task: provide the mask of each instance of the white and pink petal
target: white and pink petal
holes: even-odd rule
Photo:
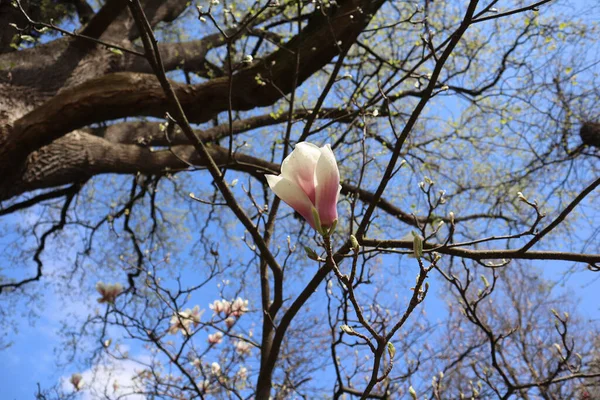
[[[313,228],[315,227],[312,212],[313,204],[304,191],[294,182],[281,176],[271,175],[265,175],[265,176],[270,187],[277,196],[304,217]]]
[[[320,217],[323,226],[330,226],[337,217],[337,203],[340,191],[341,190],[339,172],[336,160],[329,144],[320,149],[321,155],[318,161],[315,171],[315,179],[317,183],[316,192],[316,207]]]

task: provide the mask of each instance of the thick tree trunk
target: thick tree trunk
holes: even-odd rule
[[[26,50],[0,56],[0,64],[13,67],[1,77],[5,96],[0,101],[0,197],[4,199],[27,190],[64,184],[83,173],[73,173],[76,168],[83,169],[98,165],[96,150],[106,148],[109,144],[91,149],[86,145],[94,139],[77,130],[91,124],[127,117],[142,115],[163,118],[167,110],[167,100],[155,76],[133,72],[148,70],[146,64],[128,56],[120,56],[77,38],[67,37]],[[348,0],[333,8],[329,16],[317,11],[300,34],[260,62],[233,75],[233,96],[229,99],[229,81],[227,77],[216,78],[195,86],[174,84],[180,100],[192,123],[206,122],[232,105],[235,110],[247,110],[272,104],[294,88],[292,77],[296,68],[296,52],[300,59],[298,84],[306,80],[338,54],[340,47],[350,46],[382,3],[357,2]],[[182,60],[196,67],[202,65],[207,51],[213,46],[222,43],[222,37],[212,35],[203,40],[174,46],[164,50],[166,67],[175,68]],[[125,11],[111,24],[101,18],[102,9],[90,23],[97,36],[105,35],[116,40],[115,26],[123,27],[129,19]],[[167,18],[182,10],[179,2],[168,2],[175,4],[166,8],[158,2],[150,14],[152,23]],[[158,162],[146,169],[158,171],[164,164],[160,158],[145,156],[144,162]],[[117,163],[118,168],[107,168],[105,172],[131,173],[126,163]],[[53,161],[59,158],[67,160],[62,171]],[[119,44],[130,45],[129,39],[136,34],[129,32]],[[112,153],[123,154],[131,150],[115,148],[113,143]],[[357,8],[361,8],[360,18],[349,19],[345,16],[356,14]],[[88,177],[99,172],[90,168]],[[256,76],[261,76],[267,84],[258,81]],[[74,156],[78,150],[83,156]]]

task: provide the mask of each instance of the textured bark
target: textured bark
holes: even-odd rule
[[[0,201],[29,191],[86,181],[95,175],[111,173],[120,174],[162,174],[187,169],[190,165],[205,166],[208,161],[199,157],[190,145],[173,146],[170,150],[163,149],[158,151],[132,144],[118,144],[79,130],[67,135],[31,154],[20,169],[18,174],[12,178],[12,186],[3,186],[0,192]],[[230,159],[227,149],[217,146],[210,146],[211,155],[217,164],[248,173],[253,174],[277,171],[278,166],[244,154],[235,154],[233,159]]]
[[[67,183],[68,179],[57,179],[58,171],[49,170],[56,152],[80,148],[87,133],[78,130],[92,124],[133,116],[150,116],[163,118],[168,110],[166,98],[155,76],[139,72],[149,71],[146,64],[130,56],[119,56],[79,38],[65,37],[33,48],[0,56],[3,74],[0,78],[0,90],[9,95],[0,99],[0,191],[3,199],[24,191],[14,188],[54,187],[58,182]],[[382,2],[353,1],[347,0],[327,15],[316,12],[302,31],[279,49],[253,65],[238,71],[233,76],[231,104],[234,110],[246,110],[271,105],[293,89],[293,82],[290,78],[296,69],[295,52],[299,53],[298,85],[302,83],[334,58],[340,51],[353,43]],[[190,121],[198,123],[208,121],[229,107],[229,78],[225,76],[196,85],[173,84]],[[185,68],[202,69],[207,50],[224,42],[222,37],[213,35],[202,40],[173,46],[163,45],[166,67],[172,69],[185,60]],[[114,30],[121,32],[121,44],[129,44],[135,33],[123,34],[131,19],[127,11],[108,12],[109,1],[92,19],[86,29],[99,38],[117,38]],[[146,4],[150,21],[154,24],[174,18],[184,9],[185,2],[171,1],[166,3],[148,0]],[[358,8],[363,10],[360,18],[351,19],[346,16]],[[86,154],[90,169],[94,165],[89,150]],[[86,163],[78,159],[75,164],[80,168]],[[128,165],[118,164],[126,174]],[[147,156],[146,161],[156,160],[156,156]],[[40,183],[41,176],[48,180],[45,184]],[[39,163],[43,168],[35,168],[33,163]],[[65,171],[65,177],[75,176]],[[266,84],[259,82],[259,75]],[[39,173],[47,170],[52,173]]]
[[[85,132],[80,131],[68,134],[29,156],[17,175],[13,178],[11,186],[2,187],[0,194],[0,202],[25,192],[86,181],[96,175],[112,173],[117,174],[161,174],[188,169],[190,165],[202,167],[207,165],[207,161],[198,156],[191,145],[182,144],[173,146],[168,150],[163,149],[155,151],[135,143],[138,138],[143,138],[150,127],[164,136],[153,123],[124,123],[112,126],[105,130]],[[265,173],[280,174],[280,165],[245,154],[237,152],[230,157],[227,148],[215,145],[209,147],[211,156],[218,165],[250,174],[262,180]],[[415,225],[415,217],[407,213],[385,200],[381,200],[378,208],[410,225]],[[361,201],[370,202],[374,194],[347,183],[342,183],[342,195],[356,194]],[[103,133],[104,137],[96,136]]]

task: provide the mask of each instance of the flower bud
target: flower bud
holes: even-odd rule
[[[414,256],[415,258],[419,258],[423,257],[423,237],[417,233],[413,231],[412,230],[413,240],[413,246]]]
[[[387,344],[387,348],[390,359],[393,359],[395,355],[396,351],[395,347],[392,342],[388,342]]]
[[[304,249],[306,253],[308,258],[315,261],[319,261],[319,256],[314,250],[307,246],[304,246]]]
[[[359,249],[359,243],[357,239],[354,235],[351,235],[350,238],[351,244],[354,251],[357,252]]]
[[[346,325],[341,325],[340,328],[343,332],[351,335],[355,333],[355,331],[350,326]]]
[[[409,388],[409,393],[411,397],[413,400],[417,400],[418,399],[417,394],[415,390],[411,385]]]

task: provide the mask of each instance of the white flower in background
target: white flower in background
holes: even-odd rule
[[[245,388],[247,384],[248,375],[248,371],[246,367],[242,366],[240,366],[238,371],[235,376],[235,387],[240,390]]]
[[[249,343],[239,340],[241,341],[236,342],[235,346],[235,350],[238,354],[243,356],[245,355],[249,355],[251,352],[251,346]]]
[[[248,300],[244,300],[239,297],[231,303],[231,314],[236,317],[240,317],[245,313],[248,311]]]
[[[196,305],[191,311],[190,315],[190,319],[196,328],[200,323],[201,317],[204,312],[204,310],[200,310],[198,305]]]
[[[239,379],[244,381],[247,380],[248,376],[248,371],[246,367],[242,366],[240,366],[238,371],[236,374],[236,375]]]
[[[221,369],[220,365],[217,362],[213,362],[211,365],[211,373],[214,375],[219,375],[221,370]]]
[[[231,317],[230,317],[226,319],[225,318],[225,323],[228,328],[230,328],[234,325],[236,321],[235,318]]]
[[[223,334],[222,332],[216,332],[216,333],[208,335],[208,340],[209,344],[215,345],[220,343],[222,342]]]
[[[199,325],[201,317],[204,311],[199,309],[199,306],[195,306],[191,311],[189,308],[173,315],[170,321],[171,327],[167,330],[171,334],[176,334],[179,330],[185,335],[191,335],[191,325],[193,324],[195,329]]]
[[[215,314],[215,315],[223,313],[226,315],[228,315],[230,311],[231,307],[231,303],[229,301],[225,300],[216,300],[211,304],[210,303],[209,307]]]
[[[84,384],[84,382],[81,374],[77,373],[73,373],[69,381],[73,386],[76,391],[80,391],[82,388]]]
[[[199,358],[195,358],[191,363],[191,365],[198,369],[201,369],[202,363],[201,365],[201,360]]]
[[[123,290],[122,285],[118,283],[109,285],[105,284],[102,282],[98,282],[96,285],[96,289],[102,297],[97,300],[100,303],[107,303],[114,304],[116,298]]]

